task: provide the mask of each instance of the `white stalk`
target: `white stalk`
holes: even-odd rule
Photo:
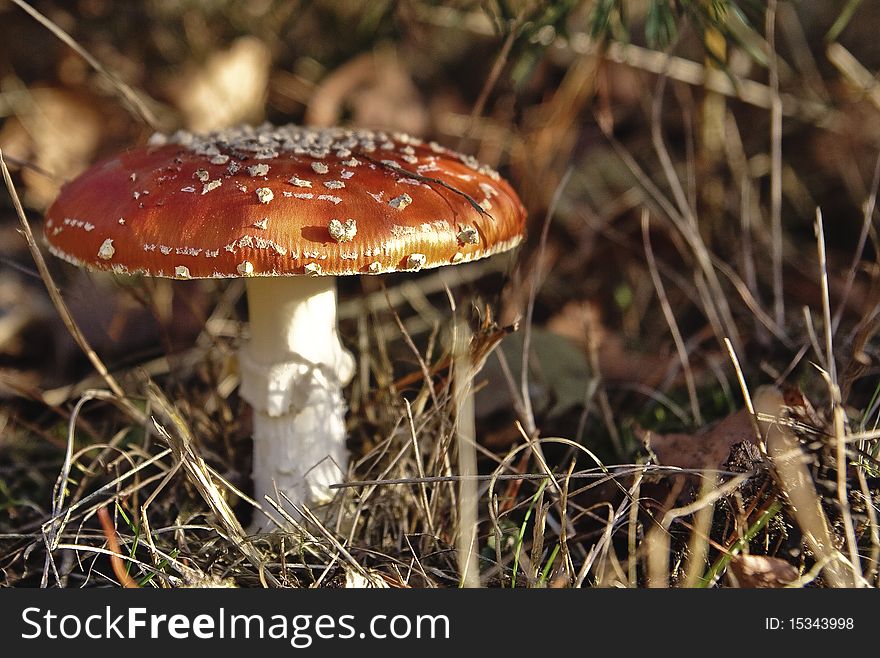
[[[253,406],[253,474],[255,499],[272,511],[264,497],[269,496],[291,511],[280,492],[296,504],[318,504],[329,501],[334,495],[329,485],[343,481],[348,458],[345,444],[345,402],[341,390],[353,377],[355,360],[340,342],[336,324],[336,286],[334,277],[289,277],[255,277],[246,279],[251,340],[239,350],[241,374],[240,395]],[[265,519],[255,519],[254,526],[259,527]]]

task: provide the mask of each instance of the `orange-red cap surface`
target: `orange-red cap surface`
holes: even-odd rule
[[[258,276],[372,274],[434,267],[477,259],[510,249],[522,240],[526,213],[515,192],[496,172],[444,147],[403,135],[375,131],[264,126],[235,128],[203,135],[180,132],[168,137],[157,135],[147,144],[101,162],[65,186],[47,214],[43,229],[53,254],[87,268],[179,278]]]

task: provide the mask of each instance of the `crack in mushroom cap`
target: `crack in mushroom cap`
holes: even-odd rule
[[[245,126],[204,134],[154,135],[150,142],[98,163],[65,186],[47,213],[44,231],[52,253],[85,268],[173,277],[186,270],[190,278],[241,277],[240,264],[250,263],[248,276],[279,276],[313,274],[317,268],[325,275],[374,274],[408,270],[412,254],[424,255],[423,269],[483,258],[515,247],[523,239],[526,211],[513,189],[493,170],[473,158],[401,133],[336,128],[320,129],[265,124],[258,127]],[[327,228],[339,216],[356,220],[357,232],[352,241],[337,241]],[[332,195],[303,194],[295,181],[314,181],[314,187],[344,178],[345,186]],[[192,190],[204,171],[214,186]],[[249,171],[261,172],[257,195]],[[460,236],[464,229],[477,238],[463,245]],[[491,212],[481,211],[480,204],[491,195]],[[404,204],[389,203],[399,197],[409,200]],[[353,157],[360,163],[351,169]]]

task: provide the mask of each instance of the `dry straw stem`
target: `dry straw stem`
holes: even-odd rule
[[[766,438],[761,426],[758,422],[754,404],[746,382],[745,377],[735,350],[731,342],[726,337],[724,342],[734,368],[747,410],[750,416],[760,452],[763,456],[767,456]]]
[[[866,506],[869,524],[869,531],[871,542],[871,550],[867,560],[869,566],[865,574],[865,580],[877,587],[878,568],[880,568],[880,526],[878,526],[878,519],[876,507],[869,502],[874,500],[863,468],[857,468],[856,471],[863,500],[868,501]]]
[[[779,484],[786,496],[790,509],[803,533],[805,540],[818,561],[824,563],[824,577],[831,587],[852,587],[860,584],[861,578],[854,578],[853,570],[846,568],[846,560],[835,547],[834,538],[806,462],[806,458],[795,435],[785,424],[778,422],[784,403],[782,396],[775,388],[763,387],[758,389],[754,397],[755,411],[766,437],[768,454]]]
[[[828,59],[841,73],[844,77],[866,94],[867,98],[880,110],[880,86],[874,76],[840,43],[835,42],[827,45],[826,54]]]
[[[543,221],[536,260],[536,264],[530,280],[530,286],[523,326],[523,339],[520,384],[520,397],[524,411],[522,422],[528,436],[533,438],[538,434],[532,406],[528,380],[529,370],[532,321],[537,293],[544,282],[540,279],[542,273],[547,240],[549,235],[549,228],[562,194],[574,170],[570,166],[565,172],[555,189]],[[536,448],[540,452],[540,444]]]
[[[592,547],[575,579],[575,587],[581,587],[589,574],[597,558],[605,552],[619,522],[627,513],[628,507],[633,499],[632,488],[628,490],[618,481],[618,477],[626,477],[632,473],[632,467],[627,464],[622,472],[613,473],[588,447],[565,438],[552,437],[530,440],[521,424],[516,424],[525,442],[510,450],[495,470],[490,478],[487,496],[490,502],[489,513],[496,539],[497,563],[503,565],[500,546],[503,533],[500,523],[501,517],[507,515],[511,509],[502,512],[497,500],[496,485],[498,481],[506,479],[502,471],[507,470],[519,454],[526,450],[531,450],[536,456],[543,471],[542,480],[547,480],[560,495],[560,500],[570,504],[568,488],[568,480],[589,475],[585,472],[560,475],[552,472],[545,461],[537,455],[535,443],[550,443],[559,444],[569,447],[572,451],[584,453],[589,459],[596,463],[601,474],[600,482],[611,482],[624,494],[624,499],[618,509],[609,511],[611,526],[606,528],[599,542]],[[567,509],[565,512],[560,511],[559,517],[565,524],[565,536],[575,536],[576,531]],[[537,479],[536,475],[517,475],[510,478],[527,479]],[[636,472],[640,472],[645,467],[636,467]],[[563,478],[564,490],[558,481]]]
[[[57,581],[58,577],[51,551],[58,547],[58,539],[71,510],[64,512],[62,508],[71,462],[74,429],[78,411],[87,400],[95,398],[102,398],[119,405],[135,422],[143,423],[146,419],[143,413],[125,397],[124,391],[89,344],[72,315],[49,271],[30,226],[3,156],[0,149],[0,166],[6,186],[19,219],[21,230],[41,278],[52,301],[64,325],[76,343],[87,357],[113,395],[100,391],[86,392],[78,403],[71,418],[65,462],[55,486],[52,517],[42,525],[47,548],[46,563],[41,584],[46,587],[50,567],[54,573]]]
[[[471,136],[478,119],[482,115],[489,97],[503,71],[512,48],[518,36],[525,17],[526,12],[524,7],[509,27],[509,31],[496,58],[470,114],[466,125],[460,137],[457,150],[462,150],[465,141]]]
[[[298,508],[299,513],[316,527],[318,531],[333,547],[337,553],[351,568],[357,574],[368,583],[373,582],[374,577],[362,566],[358,562],[335,536],[308,507],[303,506]],[[290,500],[284,500],[288,505],[292,504]],[[324,574],[329,573],[329,564]],[[320,579],[316,585],[317,587],[320,583]]]
[[[419,444],[411,407],[409,400],[404,399],[406,409],[412,447],[418,474],[420,478],[425,479],[425,472],[422,457],[422,452]],[[425,514],[429,531],[433,537],[438,535],[435,526],[432,512],[427,493],[427,487],[423,482],[419,486],[421,500]]]
[[[641,526],[639,515],[641,507],[639,504],[633,504],[630,508],[627,537],[628,557],[627,586],[631,588],[637,587],[638,581],[638,561],[636,558],[638,551],[638,537]],[[639,502],[641,495],[641,488],[644,476],[644,469],[636,474],[631,489],[633,500]],[[647,469],[647,463],[643,468]]]
[[[476,435],[473,384],[475,374],[470,352],[471,336],[470,328],[464,320],[457,319],[454,325],[453,352],[453,398],[455,402],[455,425],[457,441],[458,467],[460,477],[458,503],[459,507],[458,522],[457,546],[462,587],[472,588],[480,586],[478,532],[478,516],[479,495],[477,481],[473,478],[477,473]]]
[[[666,219],[684,240],[697,263],[693,273],[693,282],[701,306],[719,342],[723,342],[727,336],[735,345],[739,345],[739,337],[726,296],[715,271],[716,267],[725,270],[717,264],[721,261],[709,251],[698,229],[696,217],[687,200],[662,136],[659,119],[665,78],[659,80],[652,111],[652,139],[666,177],[680,206],[676,207],[659,189],[629,151],[609,132],[600,124],[605,137],[623,163],[630,171],[644,193],[643,201],[658,217]],[[671,231],[670,236],[675,241],[676,233]],[[743,297],[748,304],[749,295]],[[778,328],[774,333],[780,333],[782,329]],[[738,291],[744,288],[738,285]]]
[[[79,400],[71,413],[68,423],[68,432],[67,445],[62,466],[53,488],[52,497],[52,512],[50,520],[43,523],[42,532],[46,548],[46,553],[43,576],[41,583],[42,588],[47,586],[50,568],[58,581],[59,577],[53,557],[53,552],[58,546],[59,541],[69,519],[71,510],[63,511],[64,502],[68,489],[70,474],[76,455],[74,455],[75,433],[78,418],[83,406],[89,401],[95,399],[113,400],[113,395],[105,391],[87,391]]]
[[[864,582],[860,572],[857,551],[851,550],[850,560],[845,559],[836,548],[829,525],[798,440],[788,425],[780,421],[785,400],[775,387],[760,387],[753,396],[749,393],[742,371],[732,345],[726,341],[746,403],[747,408],[754,421],[759,448],[772,466],[777,482],[787,498],[793,513],[808,545],[818,561],[823,564],[827,581],[833,587],[854,587]],[[838,437],[838,461],[839,467],[838,484],[840,488],[841,469],[845,478],[845,451],[840,462],[844,442]],[[852,530],[851,518],[847,516],[845,520],[848,546],[855,547],[855,539]],[[845,497],[846,484],[844,479],[842,507],[848,513],[848,503]],[[844,568],[848,562],[850,569]]]
[[[645,538],[645,552],[648,587],[653,588],[665,588],[669,587],[671,544],[670,528],[677,519],[691,515],[713,505],[720,499],[738,490],[741,485],[750,477],[750,473],[741,473],[719,486],[714,488],[704,487],[703,494],[697,500],[687,505],[671,509],[665,513],[659,524],[648,531]]]
[[[771,188],[770,192],[771,234],[771,257],[773,277],[772,282],[774,302],[774,317],[777,325],[783,326],[785,314],[783,282],[783,243],[781,213],[782,191],[782,104],[779,94],[779,80],[778,63],[775,42],[775,31],[777,0],[769,0],[766,15],[766,36],[769,50],[768,70],[771,93],[771,174],[770,178]]]
[[[863,208],[863,222],[856,249],[853,255],[842,292],[840,294],[840,299],[832,321],[832,335],[836,334],[838,328],[847,304],[864,252],[868,236],[873,225],[872,221],[875,211],[878,192],[880,188],[880,155],[879,153],[875,163],[870,192]]]
[[[626,522],[630,509],[635,503],[634,493],[637,489],[638,480],[629,490],[624,490],[626,494],[616,509],[609,502],[601,505],[608,508],[608,514],[605,526],[599,540],[593,544],[575,578],[574,586],[579,588],[583,586],[587,577],[599,561],[600,568],[596,568],[597,576],[606,562],[608,551],[612,548],[611,543],[616,529]]]
[[[836,389],[838,384],[837,371],[833,347],[833,337],[830,306],[829,284],[827,268],[827,261],[825,245],[823,221],[821,210],[817,207],[814,228],[817,241],[818,260],[821,294],[823,309],[823,317],[825,340],[825,351],[824,358],[831,383]],[[840,404],[839,391],[835,394],[832,390],[832,399],[834,403]]]
[[[848,461],[846,449],[846,424],[837,374],[833,345],[833,333],[823,220],[821,210],[817,207],[816,212],[815,232],[817,241],[818,259],[822,297],[827,373],[822,372],[829,390],[832,407],[832,426],[836,443],[837,489],[847,547],[854,583],[860,583],[862,576],[860,561],[847,490],[847,481]]]
[[[714,502],[704,506],[696,512],[688,548],[685,576],[683,586],[687,588],[693,588],[698,586],[705,570],[709,551],[711,528],[715,507]],[[700,500],[708,497],[713,489],[718,486],[718,479],[714,473],[708,472],[703,474]]]

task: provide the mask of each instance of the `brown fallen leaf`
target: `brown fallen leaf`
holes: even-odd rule
[[[190,67],[167,83],[168,93],[184,116],[186,128],[196,131],[205,131],[223,128],[242,122],[259,122],[263,117],[271,64],[271,54],[267,46],[260,40],[254,37],[240,37],[228,49],[211,54],[202,67]]]
[[[21,174],[24,185],[24,199],[27,205],[44,209],[55,197],[61,184],[79,173],[89,165],[103,140],[108,120],[101,108],[105,103],[102,99],[60,88],[30,88],[16,108],[17,115],[6,122],[0,132],[0,146],[6,156],[35,165],[39,169],[23,168]]]
[[[554,333],[564,336],[573,340],[589,355],[591,351],[595,351],[599,369],[604,380],[642,384],[651,387],[657,386],[665,377],[675,357],[643,353],[628,349],[618,335],[606,329],[602,323],[599,311],[595,305],[588,301],[574,301],[567,304],[547,322],[547,329]]]
[[[725,418],[709,429],[697,434],[678,433],[659,434],[637,428],[636,435],[656,457],[659,464],[691,470],[721,469],[728,460],[734,446],[743,443],[757,446],[757,438],[752,420],[747,410],[743,409]]]
[[[35,293],[34,287],[25,282],[17,273],[5,272],[0,276],[0,357],[20,357],[26,337],[25,333],[34,323],[47,321],[53,317],[53,310],[44,297]]]
[[[796,581],[799,575],[798,569],[783,559],[769,556],[737,555],[729,563],[727,571],[728,579],[732,587],[747,588],[782,588]]]
[[[379,47],[374,51],[361,54],[334,70],[321,81],[309,103],[304,120],[308,125],[321,126],[332,126],[338,124],[346,110],[350,110],[353,124],[366,128],[396,130],[416,135],[424,134],[429,124],[429,116],[410,74],[391,47]]]

